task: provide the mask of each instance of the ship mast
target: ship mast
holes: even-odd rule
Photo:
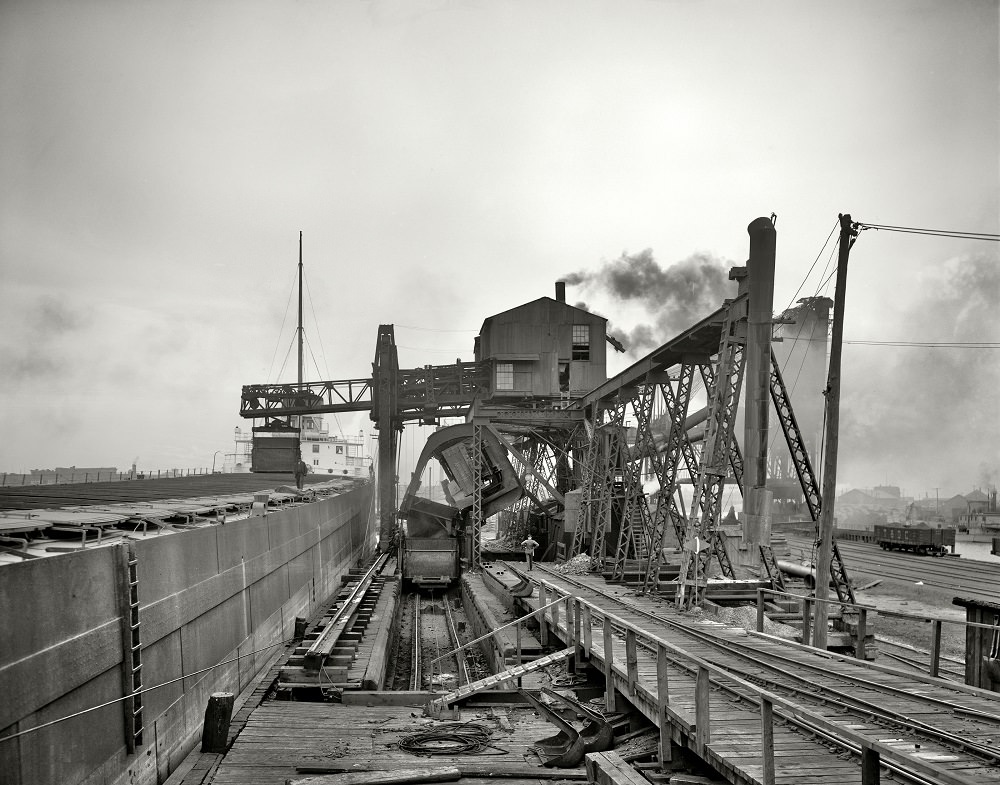
[[[300,231],[299,244],[298,283],[298,324],[297,328],[298,344],[298,383],[300,390],[304,380],[303,377],[303,272],[302,249],[302,231]]]

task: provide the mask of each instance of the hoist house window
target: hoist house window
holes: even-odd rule
[[[581,361],[586,361],[590,359],[590,326],[585,324],[574,324],[572,331],[572,360]]]
[[[496,390],[514,390],[514,368],[513,363],[497,363],[496,368]]]

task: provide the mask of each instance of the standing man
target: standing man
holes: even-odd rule
[[[521,544],[524,549],[529,572],[533,569],[533,560],[535,548],[540,544],[533,539],[530,532],[528,536]]]
[[[303,484],[303,479],[308,470],[304,461],[300,459],[296,465],[295,470],[296,487],[301,491]]]

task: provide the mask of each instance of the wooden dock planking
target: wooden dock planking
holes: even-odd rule
[[[373,707],[276,701],[259,706],[254,712],[211,778],[212,785],[284,785],[285,779],[300,779],[310,775],[297,774],[296,766],[322,767],[326,763],[333,765],[343,759],[365,763],[372,769],[409,768],[487,763],[494,767],[535,765],[539,762],[528,750],[536,741],[553,734],[554,728],[527,708],[508,708],[510,732],[502,729],[497,717],[485,709],[480,711],[462,710],[462,721],[476,721],[493,728],[492,742],[508,753],[504,755],[451,755],[417,756],[398,749],[398,741],[405,736],[431,729],[442,724],[421,717],[419,710],[409,707]],[[505,785],[552,785],[547,771],[545,777],[504,780]],[[477,785],[479,778],[462,778],[463,785]],[[482,779],[483,783],[497,784],[495,779]]]

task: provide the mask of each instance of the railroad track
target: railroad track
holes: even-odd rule
[[[837,543],[845,560],[849,574],[888,578],[913,583],[920,582],[925,585],[988,601],[995,601],[1000,585],[1000,564],[950,557],[938,558],[881,550],[877,545],[845,541]],[[800,554],[802,558],[810,558],[812,542],[807,538],[788,537],[788,542],[793,552]]]
[[[929,672],[931,653],[896,641],[891,641],[882,636],[875,635],[879,656],[885,656],[922,674]],[[959,683],[964,683],[965,673],[965,663],[957,658],[942,656],[939,663],[938,674],[940,678]]]
[[[896,680],[914,690],[887,685],[883,669],[866,669],[861,671],[834,658],[823,658],[818,665],[799,657],[770,650],[766,658],[761,656],[760,647],[739,640],[728,627],[725,634],[712,630],[709,625],[684,622],[636,606],[583,581],[540,567],[554,585],[567,584],[575,596],[599,598],[601,606],[622,608],[611,612],[646,628],[657,624],[667,628],[671,642],[747,681],[790,698],[837,723],[884,741],[888,735],[894,746],[940,765],[942,773],[940,781],[899,767],[893,774],[898,778],[923,785],[934,781],[982,783],[1000,781],[1000,697],[962,687],[956,699],[956,685],[938,686],[932,680],[908,674]],[[854,755],[862,754],[855,744],[787,713],[784,720]],[[755,697],[739,687],[722,683],[714,686],[729,693],[731,700],[754,703]],[[694,669],[684,658],[672,657],[674,668],[691,673]],[[978,723],[978,735],[969,732],[970,720]]]
[[[452,605],[454,593],[424,596],[417,592],[406,596],[407,608],[403,611],[409,622],[409,633],[407,637],[409,649],[408,689],[413,690],[450,690],[474,680],[469,671],[474,670],[477,678],[482,668],[473,665],[471,670],[466,651],[456,651],[462,642]]]

